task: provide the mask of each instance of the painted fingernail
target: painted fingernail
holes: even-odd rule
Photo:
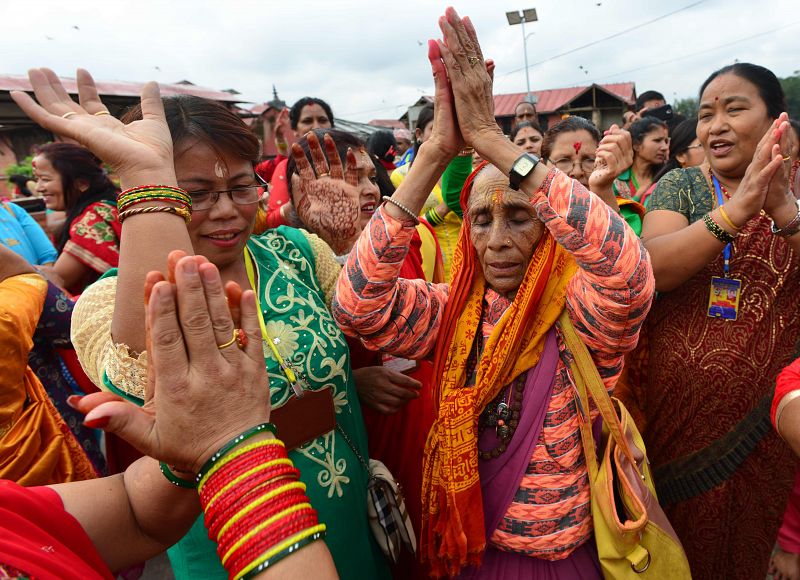
[[[79,402],[82,400],[83,396],[75,395],[70,395],[67,399],[66,401],[69,406],[77,410],[78,408]]]
[[[103,429],[108,425],[110,421],[110,417],[100,417],[98,418],[84,421],[84,425],[89,428],[96,429]]]

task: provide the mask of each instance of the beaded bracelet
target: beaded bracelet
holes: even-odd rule
[[[710,213],[706,213],[703,217],[703,222],[708,230],[716,239],[725,244],[733,242],[737,236],[729,233],[725,230],[711,217]]]
[[[147,206],[149,207],[144,207],[128,209],[119,213],[118,218],[119,223],[122,224],[124,220],[135,215],[140,215],[154,213],[169,213],[180,217],[184,219],[185,223],[190,223],[191,219],[191,214],[186,209],[169,206]]]
[[[213,455],[205,462],[197,476],[198,483],[200,483],[204,476],[207,476],[209,471],[219,459],[240,443],[266,430],[275,435],[277,431],[273,423],[262,423],[251,428],[238,435],[224,445]],[[277,441],[282,445],[284,443]]]
[[[395,200],[392,197],[386,196],[382,199],[394,205],[407,214],[414,221],[415,225],[419,225],[420,222],[417,216],[407,207],[403,204]]]
[[[183,479],[175,475],[170,469],[168,465],[161,461],[159,464],[161,472],[169,482],[176,486],[188,489],[196,489],[197,485],[196,481]]]

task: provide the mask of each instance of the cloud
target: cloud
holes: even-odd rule
[[[428,0],[408,0],[392,4],[361,0],[288,2],[284,0],[215,2],[199,0],[101,2],[80,0],[68,2],[38,1],[35,15],[24,3],[9,3],[4,9],[1,41],[5,74],[22,74],[32,66],[49,66],[64,76],[73,76],[76,66],[88,68],[97,79],[172,82],[185,79],[216,89],[236,88],[250,102],[270,100],[274,83],[283,99],[289,103],[306,94],[328,99],[337,115],[356,120],[397,117],[422,94],[433,90],[427,58],[427,39],[438,36],[437,20],[447,4]],[[554,88],[599,82],[635,81],[639,91],[655,88],[671,98],[693,95],[708,73],[736,59],[761,63],[783,77],[798,68],[796,56],[800,51],[800,23],[761,37],[704,53],[708,49],[799,20],[795,0],[766,0],[756,4],[743,0],[708,0],[661,21],[569,55],[530,68],[532,89]],[[529,61],[537,62],[693,3],[668,1],[614,0],[558,0],[484,2],[472,0],[455,4],[458,10],[473,17],[486,56],[496,59],[496,92],[524,92],[525,80],[523,62],[521,26],[508,26],[505,11],[536,6],[540,21],[527,26]],[[688,54],[692,57],[653,66]]]

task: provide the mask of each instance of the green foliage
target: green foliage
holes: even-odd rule
[[[33,155],[29,155],[20,163],[7,166],[3,171],[6,177],[9,177],[13,175],[24,175],[31,179],[33,179],[32,163]]]
[[[673,106],[674,112],[682,114],[688,118],[697,116],[698,106],[698,99],[694,97],[689,97],[676,100]]]
[[[780,79],[781,84],[785,93],[787,102],[788,113],[791,118],[800,120],[800,75],[800,71],[795,71],[795,75]]]

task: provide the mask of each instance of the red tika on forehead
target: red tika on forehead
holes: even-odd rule
[[[576,154],[580,154],[579,153],[582,147],[582,142],[578,141],[577,141],[573,143],[573,147],[575,151]]]

